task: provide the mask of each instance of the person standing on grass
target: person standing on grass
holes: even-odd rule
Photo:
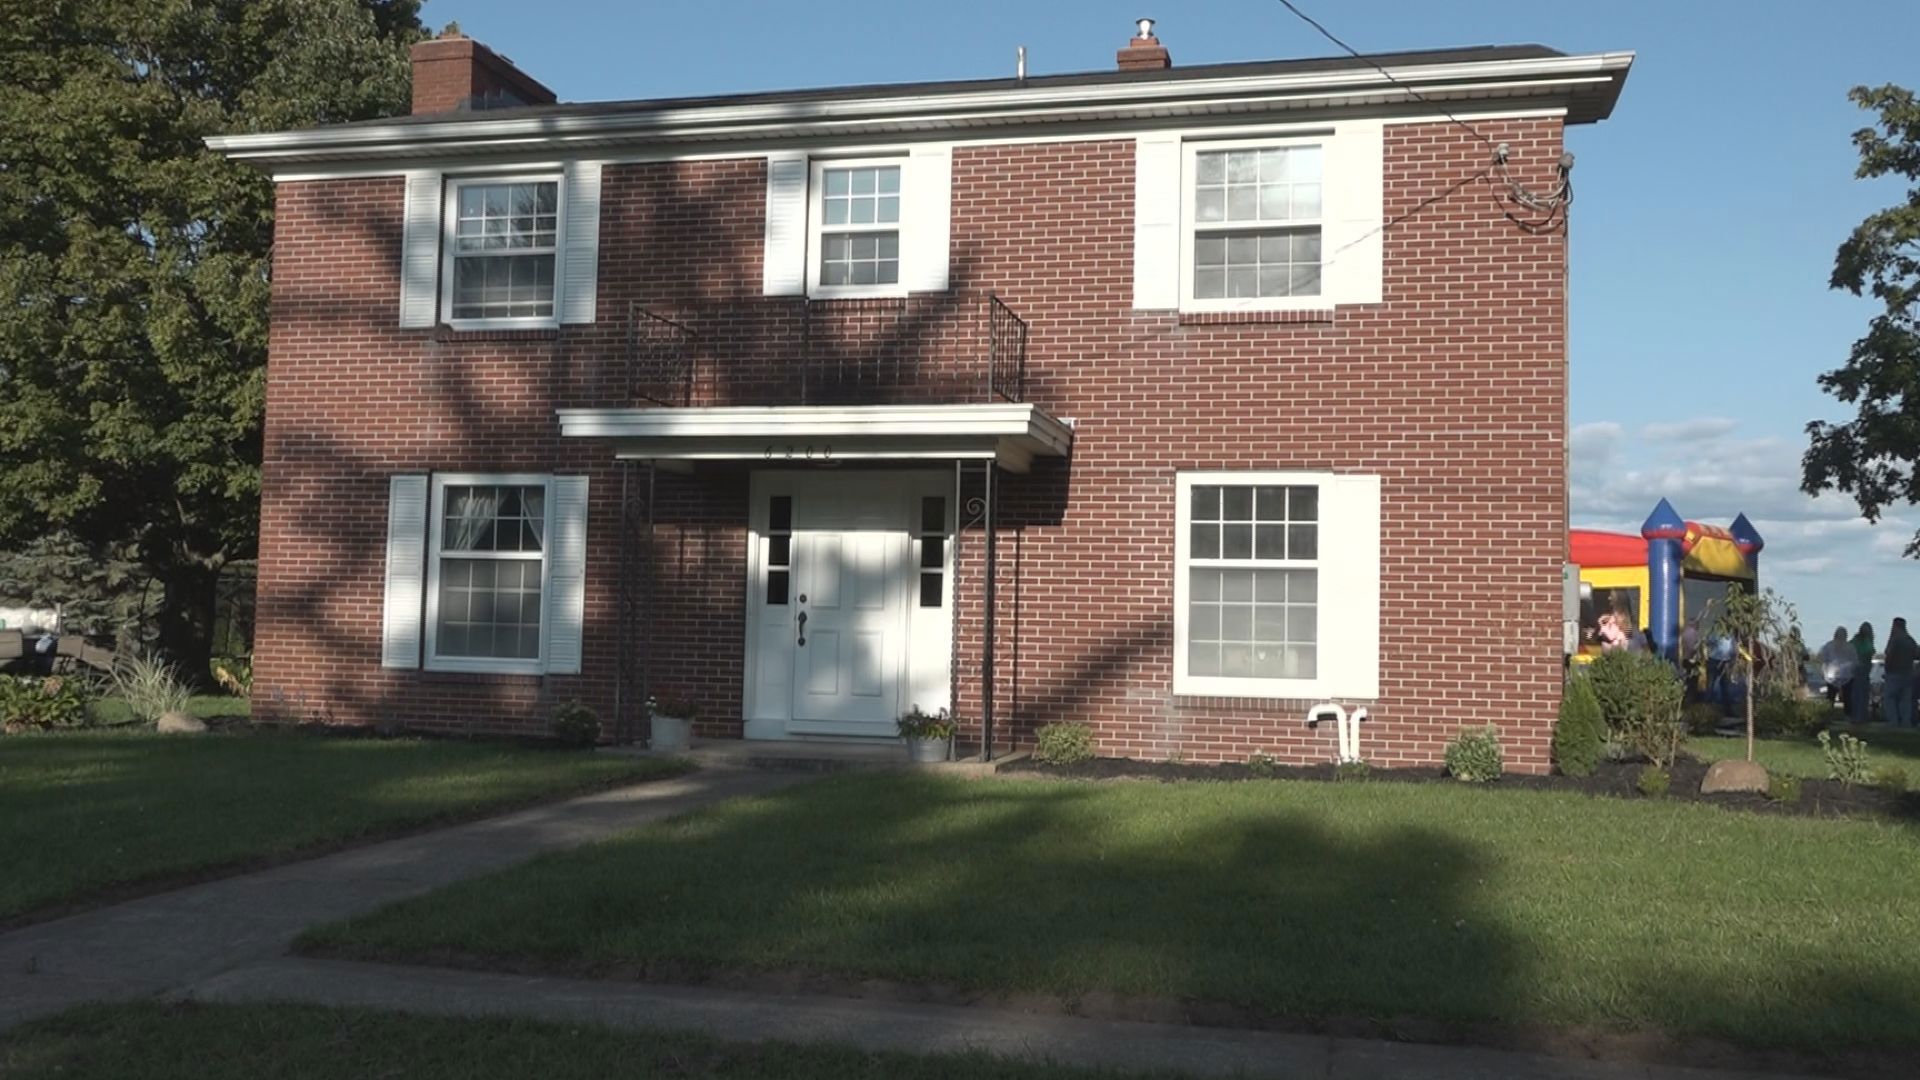
[[[1851,641],[1856,657],[1852,686],[1848,702],[1849,718],[1855,723],[1868,723],[1871,701],[1871,675],[1876,648],[1873,628],[1870,622],[1862,622]]]
[[[1905,618],[1894,618],[1884,652],[1883,710],[1888,723],[1898,727],[1912,727],[1915,723],[1914,679],[1916,663],[1920,661],[1920,645],[1907,631]]]
[[[1844,626],[1835,628],[1833,637],[1821,649],[1818,656],[1828,704],[1844,707],[1848,701],[1856,656]]]

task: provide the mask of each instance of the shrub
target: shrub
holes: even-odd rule
[[[1886,766],[1874,770],[1872,774],[1872,784],[1892,794],[1903,794],[1909,790],[1909,775],[1904,769],[1893,766]]]
[[[1489,724],[1482,729],[1466,728],[1446,747],[1444,756],[1447,772],[1458,780],[1471,783],[1487,782],[1500,778],[1503,770],[1503,760],[1497,727]]]
[[[229,693],[237,697],[250,698],[253,676],[253,670],[250,661],[241,657],[213,661],[211,671],[216,683]]]
[[[1084,723],[1058,722],[1040,726],[1036,732],[1036,747],[1032,756],[1037,760],[1049,764],[1067,765],[1088,760],[1094,756],[1094,742],[1090,727]],[[1250,761],[1251,768],[1263,755],[1257,754]],[[1269,776],[1271,772],[1272,759],[1267,757]]]
[[[1823,698],[1796,698],[1780,696],[1762,697],[1755,704],[1755,727],[1757,733],[1765,735],[1811,735],[1828,726],[1832,721],[1834,710]]]
[[[1685,687],[1671,663],[1650,654],[1625,649],[1601,654],[1586,669],[1610,734],[1646,760],[1663,767],[1669,767],[1681,748],[1687,729],[1682,717]]]
[[[1672,778],[1666,768],[1656,765],[1647,765],[1639,774],[1636,783],[1637,789],[1645,796],[1652,798],[1665,798],[1669,792]]]
[[[1584,675],[1575,673],[1566,686],[1553,736],[1552,747],[1554,758],[1565,776],[1584,777],[1593,774],[1603,747],[1606,728],[1590,680]]]
[[[135,720],[152,724],[167,712],[186,712],[192,694],[178,679],[174,667],[153,654],[136,653],[117,658],[112,670],[111,679],[114,693],[125,700]]]
[[[1272,755],[1261,751],[1257,751],[1250,755],[1248,762],[1248,768],[1251,775],[1262,778],[1269,778],[1275,775],[1277,767],[1277,759]]]
[[[571,701],[555,706],[551,715],[549,728],[555,739],[567,746],[591,747],[598,742],[601,732],[601,725],[594,710],[576,701]]]
[[[66,676],[52,676],[44,678],[20,678],[0,676],[0,731],[42,730],[86,727],[92,722],[91,694],[84,680]]]
[[[1826,760],[1829,779],[1835,780],[1848,787],[1867,782],[1871,774],[1867,753],[1868,745],[1850,734],[1841,733],[1836,741],[1826,730],[1818,733],[1818,740]]]
[[[916,704],[897,720],[898,732],[902,737],[912,739],[940,740],[952,738],[956,729],[956,725],[948,710],[944,708],[933,714],[925,713]]]
[[[1355,760],[1337,763],[1335,770],[1335,781],[1340,782],[1356,782],[1363,781],[1369,778],[1372,769],[1365,761]]]
[[[1696,702],[1685,707],[1683,717],[1687,728],[1692,734],[1703,735],[1714,733],[1725,717],[1721,707],[1708,702]]]
[[[1775,802],[1794,804],[1800,801],[1802,793],[1802,782],[1799,777],[1777,773],[1770,776],[1766,797]]]

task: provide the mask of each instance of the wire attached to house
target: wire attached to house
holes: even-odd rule
[[[1362,53],[1336,35],[1290,0],[1276,0],[1280,5],[1331,43],[1372,68],[1388,82],[1416,101],[1433,109],[1493,151],[1490,173],[1496,174],[1513,202],[1533,212],[1533,217],[1521,217],[1508,210],[1505,215],[1520,228],[1533,234],[1565,227],[1574,195],[1570,177],[1574,159],[1572,153],[1563,153],[1557,163],[1558,181],[1553,190],[1544,194],[1535,192],[1513,177],[1508,169],[1510,150],[1506,143],[1497,143],[1483,132],[1397,78],[1374,58]]]

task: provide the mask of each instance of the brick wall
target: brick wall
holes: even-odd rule
[[[1379,472],[1383,479],[1381,693],[1363,738],[1376,764],[1429,763],[1463,723],[1501,724],[1512,768],[1543,771],[1559,682],[1559,574],[1564,542],[1564,242],[1515,227],[1478,141],[1452,125],[1429,123],[1386,128],[1386,304],[1291,323],[1204,320],[1131,310],[1132,141],[955,148],[953,176],[953,295],[917,300],[901,348],[927,358],[914,386],[938,384],[940,358],[963,355],[980,296],[995,291],[1029,322],[1028,399],[1077,422],[1074,457],[1007,480],[1001,506],[996,712],[1019,740],[1052,718],[1091,720],[1105,752],[1152,758],[1241,759],[1258,749],[1292,761],[1330,758],[1334,733],[1303,728],[1306,703],[1177,698],[1172,695],[1173,486],[1176,469],[1281,468]],[[788,393],[802,317],[795,301],[759,297],[765,164],[751,160],[609,166],[604,177],[600,324],[543,334],[467,335],[397,329],[400,181],[389,179],[284,183],[280,190],[261,556],[256,698],[267,716],[497,732],[537,730],[546,703],[576,696],[605,711],[612,705],[619,475],[604,448],[558,441],[553,407],[618,404],[622,321],[631,302],[696,327],[697,402],[752,401]],[[499,678],[382,671],[378,666],[386,475],[416,470],[585,472],[593,478],[585,668],[582,677]],[[702,701],[704,734],[737,734],[743,645],[746,474],[718,469],[659,477],[654,681]],[[973,705],[980,646],[978,536],[967,536],[956,591],[962,605],[962,711]],[[1561,146],[1557,119],[1482,121],[1540,184]],[[871,336],[854,315],[838,329],[843,341]]]

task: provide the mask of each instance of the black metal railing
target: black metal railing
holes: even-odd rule
[[[636,303],[629,303],[626,350],[627,397],[633,401],[643,400],[670,407],[684,407],[692,402],[695,333],[686,325],[655,313]]]
[[[995,397],[1016,403],[1024,401],[1028,324],[995,294],[988,295],[988,399]]]
[[[900,297],[829,299],[811,298],[742,306],[678,320],[633,302],[628,309],[625,388],[628,400],[679,408],[691,404],[784,405],[947,403],[1026,400],[1028,323],[995,293]]]

